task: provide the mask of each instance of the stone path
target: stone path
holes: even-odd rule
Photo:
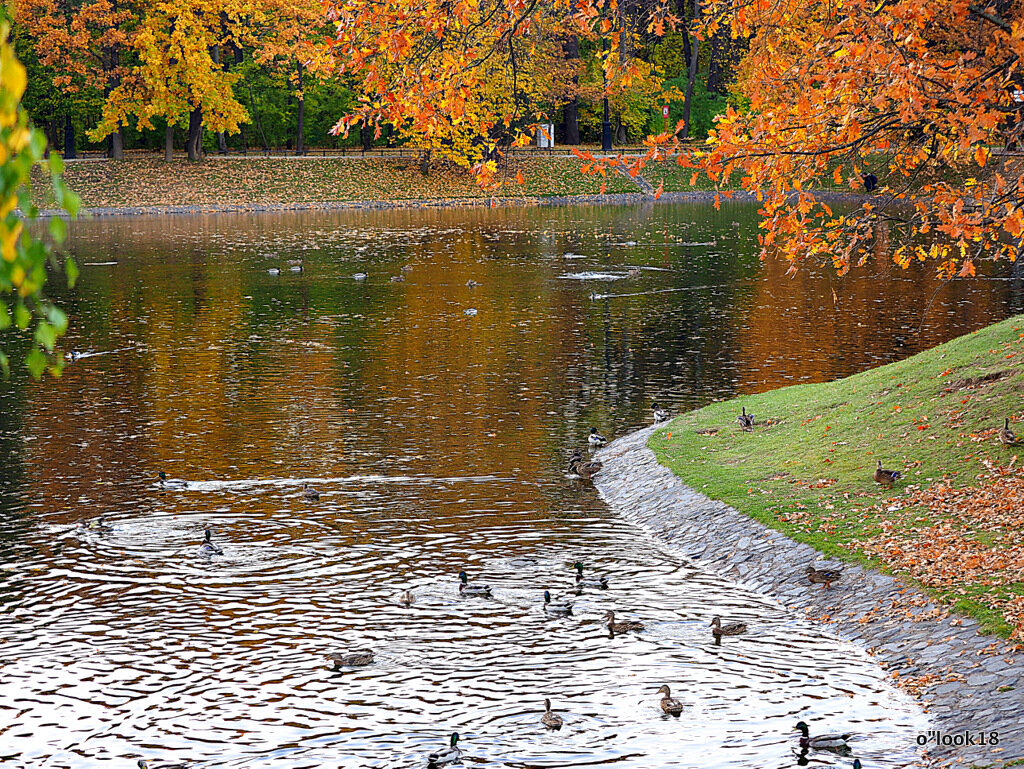
[[[819,553],[686,486],[669,470],[660,464],[645,443],[655,428],[648,428],[614,441],[597,455],[605,466],[593,481],[606,502],[630,521],[672,545],[697,564],[770,595],[789,608],[828,623],[838,637],[862,645],[918,695],[935,724],[922,751],[929,766],[1002,766],[1024,759],[1024,655],[1006,641],[978,634],[975,620],[948,615],[926,595],[892,577],[856,566],[844,565],[843,579],[829,590],[808,583],[802,574],[808,565],[825,565]],[[998,733],[998,745],[940,744],[965,741],[965,733],[976,743],[983,732],[987,742],[991,733]]]

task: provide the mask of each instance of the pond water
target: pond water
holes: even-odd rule
[[[83,269],[79,290],[63,299],[74,321],[65,347],[86,353],[57,381],[0,383],[0,761],[27,767],[132,767],[138,758],[189,760],[197,767],[415,767],[457,730],[466,764],[514,767],[778,767],[798,764],[794,724],[805,719],[815,731],[857,731],[854,750],[868,768],[917,765],[916,737],[928,720],[865,654],[759,596],[699,568],[609,512],[589,484],[565,477],[565,457],[592,425],[613,436],[647,423],[652,398],[677,411],[744,392],[835,378],[908,355],[1022,309],[1021,276],[938,284],[927,266],[899,272],[883,261],[843,280],[757,261],[753,206],[660,206],[317,213],[105,220],[76,224],[71,245]],[[610,588],[575,595],[575,616],[551,619],[541,608],[542,592],[570,590],[574,560],[609,577]],[[371,667],[333,672],[323,662],[326,653],[365,646],[379,654]],[[750,623],[748,635],[713,646],[707,623],[716,614]],[[598,622],[606,609],[646,624],[644,632],[610,638]],[[459,569],[493,588],[493,599],[459,599]],[[656,690],[666,683],[686,705],[681,719],[660,714]],[[566,721],[561,732],[548,732],[539,724],[546,696]],[[205,558],[197,550],[207,527],[224,554]],[[812,766],[850,766],[850,758],[812,752]],[[185,490],[158,488],[159,470],[191,482]],[[80,530],[77,524],[100,516],[109,530]],[[307,481],[321,493],[318,501],[303,498]],[[412,607],[397,602],[406,588],[416,595]]]

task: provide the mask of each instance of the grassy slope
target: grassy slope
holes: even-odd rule
[[[168,164],[151,155],[118,161],[68,163],[65,174],[69,186],[82,196],[85,207],[193,205],[238,205],[379,200],[456,199],[485,197],[467,171],[434,169],[424,177],[415,161],[371,159],[310,157],[297,159],[266,158],[230,159],[210,158],[197,165],[181,159]],[[502,196],[542,197],[599,193],[601,178],[581,175],[577,160],[562,158],[525,159],[512,166]],[[608,193],[638,192],[638,187],[620,175],[610,174],[606,180]],[[53,203],[45,195],[46,184],[37,184],[37,204],[47,208]],[[522,169],[525,185],[515,184],[515,169]]]
[[[712,405],[679,417],[650,438],[650,447],[685,483],[830,556],[887,568],[864,552],[857,542],[881,535],[886,517],[896,521],[903,534],[911,539],[934,523],[926,507],[910,507],[892,515],[890,509],[904,504],[914,492],[946,477],[955,486],[971,485],[984,469],[985,458],[1005,466],[1021,447],[1002,447],[994,435],[1004,416],[1022,416],[1024,402],[1024,316],[1018,316],[896,363],[830,383],[794,386]],[[987,630],[1006,636],[1013,630],[984,594],[999,590],[1003,599],[1024,594],[1024,583],[995,587],[978,584],[932,589],[945,601],[981,620]],[[886,467],[903,470],[906,480],[887,491],[871,480],[876,458]],[[967,535],[987,542],[995,533],[1020,546],[1020,529],[998,532],[980,522]],[[735,420],[743,404],[760,422],[754,433],[741,433]],[[962,380],[1000,371],[1008,373],[992,383],[964,387]],[[719,427],[717,435],[708,437],[696,431]]]

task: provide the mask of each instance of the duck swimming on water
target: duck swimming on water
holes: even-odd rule
[[[200,554],[205,556],[216,555],[223,555],[223,550],[211,541],[211,530],[207,529],[205,532],[205,538],[200,547]]]
[[[439,767],[459,762],[463,753],[457,746],[459,738],[458,732],[451,734],[449,747],[443,749],[435,752],[428,755],[428,769],[435,769]]]

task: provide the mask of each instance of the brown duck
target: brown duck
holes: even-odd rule
[[[568,469],[570,473],[580,476],[581,478],[588,479],[597,473],[602,467],[602,463],[598,461],[584,461],[582,455],[577,448],[570,458]]]
[[[812,583],[823,585],[823,589],[830,588],[831,583],[841,579],[842,573],[841,569],[818,569],[808,565],[805,571],[808,580]]]
[[[657,692],[664,695],[660,701],[660,706],[663,712],[670,715],[680,715],[683,710],[683,705],[680,700],[671,696],[670,686],[664,684]]]
[[[722,625],[720,618],[717,616],[712,619],[711,626],[713,635],[717,637],[724,636],[731,636],[743,634],[747,631],[747,624],[739,622],[729,623]]]
[[[1000,429],[998,436],[1001,443],[1005,445],[1014,445],[1017,443],[1018,439],[1016,435],[1009,425],[1009,418],[1004,418],[1004,427]]]
[[[895,470],[883,469],[881,460],[878,460],[873,476],[875,482],[880,484],[889,489],[894,483],[902,478],[902,472]]]
[[[616,622],[614,612],[608,611],[603,618],[607,620],[607,627],[613,634],[617,634],[632,631],[640,631],[644,629],[644,625],[640,622],[627,620]]]

